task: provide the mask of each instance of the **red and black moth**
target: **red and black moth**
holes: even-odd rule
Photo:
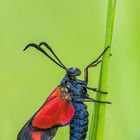
[[[72,104],[67,98],[68,97],[62,94],[65,92],[65,89],[59,86],[55,88],[43,105],[27,123],[23,128],[19,134],[18,139],[37,140],[47,140],[52,138],[55,134],[58,126],[67,124],[71,120],[74,115],[74,108]],[[21,136],[24,134],[26,136]],[[41,137],[45,137],[43,138],[41,139]],[[48,138],[45,138],[46,137]]]
[[[67,125],[68,123],[70,126],[70,140],[85,140],[88,129],[88,113],[86,104],[83,102],[92,102],[105,103],[110,104],[110,102],[102,101],[98,101],[94,99],[89,97],[87,93],[88,90],[90,90],[101,93],[102,94],[107,94],[107,92],[97,90],[96,88],[91,88],[87,86],[88,82],[88,69],[97,65],[101,62],[100,58],[101,58],[108,48],[106,48],[98,58],[87,66],[84,71],[84,80],[80,80],[76,78],[81,74],[81,73],[80,69],[76,68],[72,68],[74,67],[68,69],[60,60],[48,44],[42,41],[39,45],[32,43],[26,46],[24,50],[25,50],[30,47],[33,47],[39,50],[59,66],[66,71],[66,74],[60,84],[54,89],[40,109],[35,113],[23,127],[20,131],[17,137],[17,140],[51,140],[55,135],[58,128],[58,127]],[[52,54],[55,58],[56,59],[53,58],[41,47],[42,45],[46,47]]]

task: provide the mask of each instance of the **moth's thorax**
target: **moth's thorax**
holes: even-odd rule
[[[78,96],[79,95],[85,94],[86,93],[86,89],[83,87],[84,83],[84,81],[77,79],[72,79],[74,80],[71,79],[66,75],[61,82],[61,84],[60,85],[68,88],[69,90],[69,92],[73,93],[73,94]]]

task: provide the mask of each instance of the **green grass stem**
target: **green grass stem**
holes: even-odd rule
[[[105,44],[105,48],[109,46],[110,46],[110,47],[106,52],[103,57],[101,67],[99,79],[99,82],[98,89],[102,91],[107,91],[107,80],[108,70],[110,54],[111,47],[112,36],[113,33],[114,19],[116,5],[116,1],[118,0],[108,0],[107,18],[106,27]],[[105,114],[106,104],[99,103],[95,103],[94,110],[93,109],[93,114],[91,123],[90,130],[89,140],[103,140],[103,136],[105,120]],[[97,93],[96,100],[106,101],[106,96],[108,95]]]

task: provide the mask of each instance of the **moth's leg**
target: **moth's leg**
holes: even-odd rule
[[[88,97],[87,99],[82,98],[78,99],[73,99],[77,102],[96,102],[100,103],[111,104],[111,102],[105,101],[96,100],[92,98]]]
[[[101,64],[101,60],[99,60],[107,50],[110,46],[109,46],[106,48],[105,49],[97,59],[92,62],[87,66],[86,67],[84,70],[84,78],[86,85],[88,82],[88,69],[92,67],[96,67],[100,62]]]
[[[94,67],[96,67],[100,62],[101,64],[101,59],[99,62],[98,60],[94,62],[95,63],[90,66],[89,64],[84,70],[84,80],[87,86],[88,80],[88,72],[89,68]],[[97,63],[97,61],[98,61],[98,62]]]
[[[91,90],[95,92],[98,92],[102,94],[108,94],[108,92],[98,90],[97,88],[91,88],[86,86],[82,86],[89,90]]]
[[[106,101],[102,101],[98,100],[88,97],[86,97],[87,99],[92,101],[95,102],[104,103],[109,104],[113,104],[110,102]]]

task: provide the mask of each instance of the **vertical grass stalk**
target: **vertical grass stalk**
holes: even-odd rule
[[[111,47],[112,35],[113,34],[114,18],[116,5],[116,1],[118,0],[108,0],[107,18],[106,27],[105,44],[105,48],[109,46],[110,46],[110,47],[106,52],[103,57],[101,67],[99,79],[99,82],[98,89],[102,91],[107,91],[107,78],[109,62],[110,54]],[[90,128],[90,131],[89,140],[103,140],[104,125],[105,121],[105,114],[106,104],[96,103],[95,104],[93,112],[92,120]],[[106,101],[106,96],[108,95],[97,93],[96,100]]]

